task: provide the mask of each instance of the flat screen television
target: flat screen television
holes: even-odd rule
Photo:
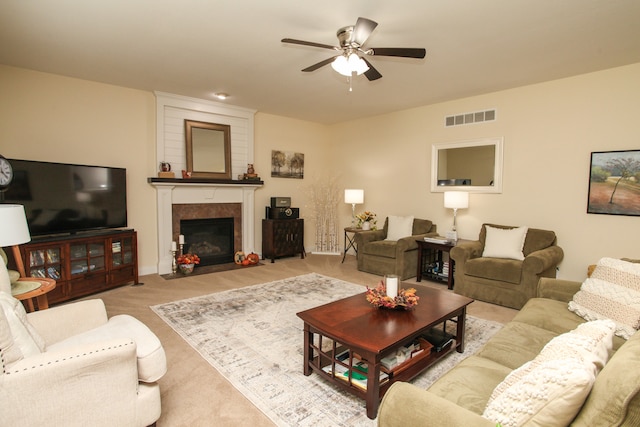
[[[127,226],[126,182],[126,168],[119,168],[9,159],[14,173],[14,179],[4,194],[3,203],[24,205],[31,236],[41,236],[60,234],[69,234],[113,228],[122,228]]]

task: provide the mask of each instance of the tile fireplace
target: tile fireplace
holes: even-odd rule
[[[157,194],[158,228],[158,274],[171,274],[172,268],[171,241],[178,241],[178,236],[182,234],[180,220],[186,220],[216,218],[233,218],[233,247],[232,258],[235,251],[241,250],[246,253],[255,252],[255,213],[254,193],[256,189],[262,186],[262,182],[258,183],[250,183],[242,181],[229,181],[228,183],[212,182],[206,179],[172,179],[150,178],[149,182],[156,188]]]

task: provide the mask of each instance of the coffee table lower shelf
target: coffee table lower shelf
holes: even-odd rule
[[[452,343],[439,352],[430,353],[424,356],[417,356],[402,364],[387,373],[387,371],[381,371],[389,375],[385,379],[380,381],[380,399],[385,394],[387,389],[396,381],[402,381],[406,382],[411,380],[445,356],[449,354],[455,347]],[[317,356],[310,367],[313,371],[335,383],[357,394],[361,393],[363,398],[366,393],[366,386],[362,387],[357,384],[349,383],[349,378],[340,373],[334,374],[332,370],[327,371],[327,368],[332,365],[326,365],[320,369],[318,362],[319,358]]]
[[[379,401],[394,382],[399,381],[407,382],[411,380],[445,356],[456,349],[456,340],[452,341],[439,351],[433,351],[429,348],[389,370],[379,365],[379,381],[373,380],[373,389],[378,388],[378,392],[369,392],[369,378],[368,374],[361,375],[367,379],[363,380],[356,380],[351,373],[360,373],[356,364],[360,362],[364,363],[367,367],[371,366],[366,357],[361,356],[363,351],[340,344],[334,339],[311,327],[308,332],[317,337],[318,345],[314,344],[313,337],[309,341],[309,353],[314,355],[305,367],[304,371],[305,375],[315,372],[322,377],[346,391],[364,399],[367,403],[367,416],[372,419],[377,415],[369,411],[369,401]],[[332,342],[332,348],[328,351],[321,350],[324,338]],[[348,356],[343,362],[337,358],[347,352]]]

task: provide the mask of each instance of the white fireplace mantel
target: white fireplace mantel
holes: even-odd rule
[[[172,233],[172,204],[232,203],[242,203],[242,238],[243,250],[248,253],[255,250],[255,223],[254,194],[255,190],[264,184],[260,181],[255,182],[247,181],[211,182],[210,180],[188,179],[173,179],[149,178],[148,182],[156,188],[157,192],[158,234],[158,274],[170,274],[172,270],[172,255],[171,251]]]

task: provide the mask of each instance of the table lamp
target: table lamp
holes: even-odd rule
[[[18,245],[29,242],[31,239],[23,205],[5,204],[0,204],[0,247],[12,246],[15,262],[21,277],[26,277],[24,266]],[[8,279],[8,274],[0,274],[0,281],[3,280],[5,275]]]
[[[455,243],[457,240],[456,217],[457,213],[457,209],[461,209],[468,208],[469,202],[469,193],[462,191],[445,191],[444,194],[444,207],[449,208],[454,210],[453,223],[453,227],[451,232],[447,232],[446,235],[447,239],[451,240]]]
[[[345,189],[345,203],[352,205],[352,227],[356,226],[355,225],[355,204],[362,204],[364,200],[364,189]]]

